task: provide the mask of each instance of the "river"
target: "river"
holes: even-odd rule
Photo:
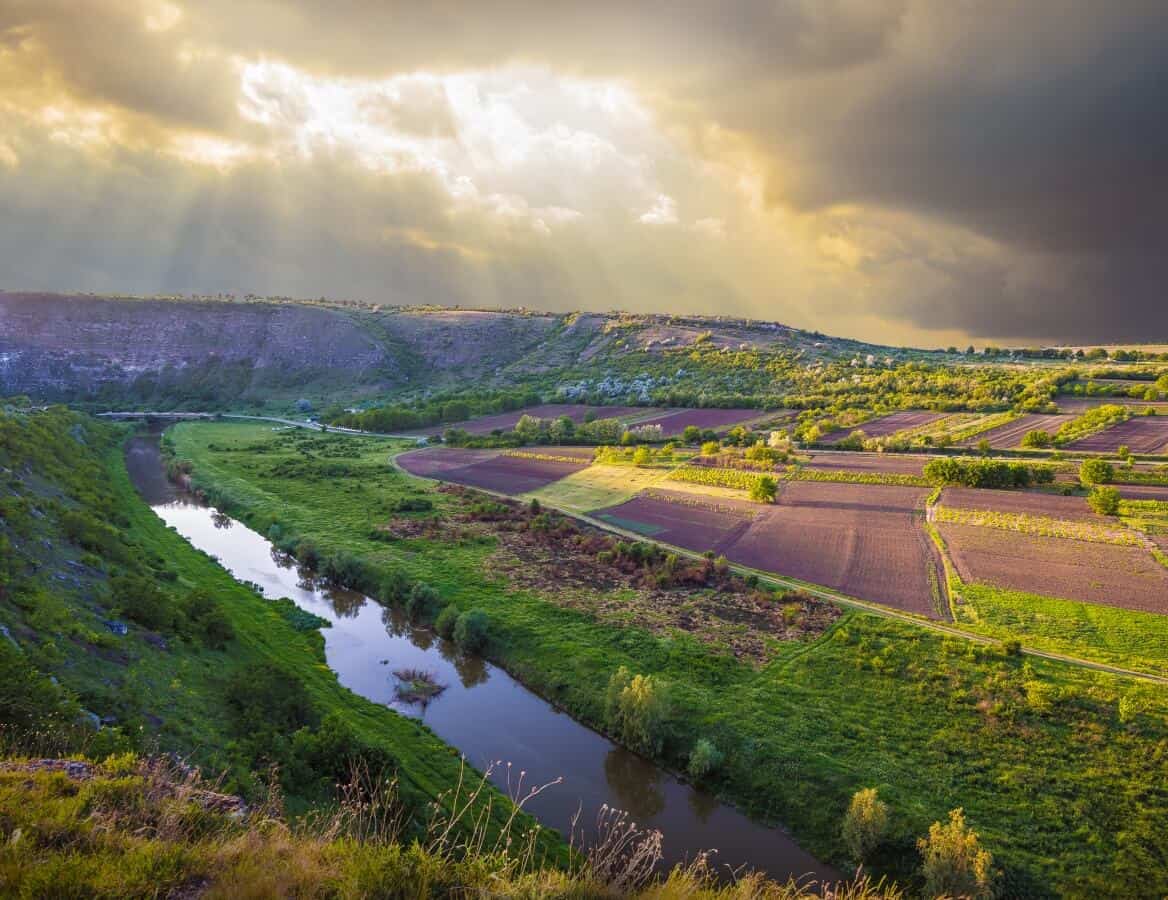
[[[523,771],[524,784],[534,786],[563,779],[524,805],[545,825],[566,833],[578,812],[580,824],[591,826],[603,804],[625,810],[636,824],[661,830],[666,864],[691,860],[704,851],[715,851],[710,863],[722,871],[741,868],[762,870],[777,879],[797,878],[836,879],[839,874],[810,855],[781,830],[763,827],[709,794],[683,783],[645,759],[622,748],[558,710],[491,663],[463,652],[428,629],[414,627],[399,613],[357,593],[320,584],[255,531],[175,490],[165,477],[157,434],[135,436],[127,445],[126,462],[134,486],[155,512],[193,545],[213,556],[238,580],[257,584],[267,598],[285,597],[331,623],[323,631],[327,661],[343,685],[362,696],[424,721],[434,732],[482,770],[496,762],[492,778],[503,789]],[[447,689],[426,704],[403,703],[396,697],[394,672],[409,667],[431,672]]]

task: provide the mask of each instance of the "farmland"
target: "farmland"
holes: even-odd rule
[[[819,437],[819,442],[825,444],[837,443],[859,429],[867,438],[886,437],[908,429],[914,429],[934,422],[943,418],[943,414],[923,411],[908,411],[894,413],[868,420],[852,428],[839,429]]]
[[[973,447],[985,440],[993,449],[1012,449],[1020,446],[1025,435],[1031,431],[1044,431],[1053,435],[1066,422],[1072,418],[1066,415],[1051,415],[1029,414],[983,432],[977,433],[959,442],[959,446]]]
[[[1117,546],[1064,538],[1036,536],[992,528],[943,523],[937,526],[946,543],[951,558],[962,580],[969,583],[984,583],[1026,593],[1065,598],[1147,612],[1168,613],[1168,569],[1162,566],[1142,547]]]
[[[1093,512],[1083,497],[1062,496],[1048,493],[1011,491],[948,487],[942,492],[939,503],[943,506],[964,509],[983,510],[1006,513],[1035,515],[1063,519],[1098,522],[1105,522],[1105,518]]]
[[[1092,435],[1068,444],[1068,449],[1089,452],[1114,453],[1122,446],[1128,447],[1133,453],[1146,454],[1159,454],[1168,451],[1168,417],[1158,416],[1137,416]]]
[[[1161,806],[1154,789],[1165,773],[1155,750],[1164,702],[1156,690],[1113,675],[1040,660],[1024,661],[996,650],[862,613],[846,612],[815,641],[778,641],[772,663],[760,667],[686,638],[656,614],[640,626],[640,601],[631,601],[622,619],[617,593],[592,609],[578,586],[558,584],[506,563],[507,536],[498,543],[455,539],[462,515],[457,494],[421,485],[384,466],[384,446],[345,437],[362,448],[361,466],[333,480],[310,482],[271,475],[281,458],[311,453],[319,437],[293,442],[251,426],[191,425],[175,429],[176,452],[191,461],[197,482],[230,497],[233,511],[265,530],[274,519],[288,532],[314,537],[323,551],[359,553],[382,572],[397,565],[431,583],[449,603],[475,604],[490,617],[490,655],[573,715],[603,728],[603,689],[619,664],[669,680],[673,699],[663,760],[682,767],[688,734],[709,735],[719,748],[733,748],[710,784],[756,816],[784,822],[807,845],[834,859],[840,810],[858,785],[877,783],[911,835],[951,805],[964,804],[1022,896],[1042,895],[1035,882],[1055,878],[1060,890],[1098,895],[1096,875],[1115,852],[1114,817],[1156,816]],[[803,531],[807,520],[846,513],[861,532],[871,520],[902,535],[878,548],[895,561],[909,543],[925,490],[792,482],[783,491],[805,492],[758,513],[750,527],[773,515],[796,515]],[[435,529],[388,544],[368,539],[370,516],[383,515],[392,498],[420,490],[435,501]],[[1080,809],[1076,834],[1067,832],[1062,806],[1034,805],[1028,798],[1057,791]],[[1115,720],[1121,699],[1125,709],[1144,709],[1133,728]],[[679,516],[701,497],[688,495],[668,501]],[[1151,822],[1134,826],[1145,843],[1157,833]],[[1066,733],[1098,734],[1099,740],[1069,742]],[[406,518],[398,516],[389,526],[407,535]],[[855,537],[860,545],[880,537],[873,531]],[[1039,702],[1053,691],[1057,702]]]
[[[412,474],[424,477],[435,477],[472,487],[479,487],[515,495],[537,490],[555,482],[589,465],[588,460],[570,461],[566,458],[536,458],[513,456],[501,454],[460,456],[459,460],[469,460],[464,464],[452,466],[443,456],[448,453],[477,454],[482,452],[441,448],[416,450],[398,456],[398,464]]]
[[[853,472],[869,472],[920,475],[927,459],[919,456],[877,453],[831,452],[817,451],[813,453],[811,459],[803,465],[805,469]]]
[[[666,437],[679,435],[688,427],[692,426],[704,430],[722,431],[732,426],[758,418],[764,413],[758,409],[741,409],[706,408],[670,411],[662,415],[639,420],[638,424],[660,425]],[[769,418],[782,415],[784,411],[773,411],[766,414]]]

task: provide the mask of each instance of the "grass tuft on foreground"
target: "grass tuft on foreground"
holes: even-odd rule
[[[1168,699],[1160,686],[1060,663],[1021,658],[1009,652],[859,612],[847,612],[815,642],[794,642],[758,668],[707,648],[683,633],[656,635],[633,625],[617,628],[557,603],[556,586],[525,589],[483,574],[495,549],[491,540],[463,542],[423,535],[386,543],[377,528],[416,517],[442,521],[457,499],[395,469],[387,445],[357,438],[280,434],[252,426],[186,423],[172,431],[173,449],[219,506],[290,546],[308,541],[321,555],[347,555],[381,578],[396,572],[434,587],[443,605],[482,610],[488,619],[486,653],[534,689],[593,726],[617,734],[604,694],[622,668],[669,687],[652,749],[659,761],[676,770],[689,769],[702,740],[717,750],[718,766],[699,770],[698,781],[762,821],[782,823],[820,859],[851,865],[839,826],[856,791],[875,786],[888,808],[889,830],[867,860],[871,869],[913,884],[917,838],[960,806],[1001,870],[1001,891],[1008,896],[1156,897],[1168,892],[1168,753]],[[396,512],[408,498],[431,500],[431,510],[417,515]]]
[[[277,792],[250,808],[167,760],[123,754],[95,763],[82,760],[0,759],[0,894],[24,897],[198,897],[202,898],[275,897],[326,898],[349,897],[615,897],[798,900],[819,896],[841,900],[900,900],[899,890],[864,879],[836,886],[780,884],[750,875],[731,885],[719,884],[704,861],[657,876],[659,844],[653,834],[639,831],[617,816],[599,823],[604,840],[569,868],[541,866],[528,835],[506,829],[491,839],[481,828],[455,828],[451,817],[433,818],[423,836],[409,838],[393,780],[356,768],[341,792],[340,802],[326,812],[291,823],[283,814]],[[485,787],[481,781],[466,790],[455,807],[474,809],[470,798]]]

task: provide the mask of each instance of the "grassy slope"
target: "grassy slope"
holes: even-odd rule
[[[726,766],[709,785],[763,819],[783,821],[812,850],[828,860],[842,860],[838,823],[852,791],[875,784],[893,806],[899,843],[886,851],[885,861],[912,859],[910,840],[952,807],[961,805],[1009,872],[1013,889],[1041,895],[1044,881],[1064,892],[1122,895],[1135,877],[1164,891],[1165,836],[1154,824],[1168,814],[1168,757],[1155,749],[1168,739],[1168,699],[1155,687],[1055,663],[1027,663],[966,642],[925,633],[904,624],[857,613],[847,613],[827,636],[812,646],[796,645],[761,671],[711,654],[683,636],[661,639],[638,630],[606,628],[534,594],[482,579],[481,563],[489,548],[416,541],[395,548],[366,538],[397,496],[423,489],[420,483],[388,468],[385,444],[362,443],[362,461],[347,478],[279,478],[269,471],[275,463],[298,455],[290,443],[259,427],[191,423],[172,432],[179,456],[194,460],[197,480],[213,486],[227,506],[263,532],[274,521],[330,550],[347,549],[381,565],[397,565],[436,586],[448,601],[485,608],[492,619],[490,653],[526,682],[590,723],[601,724],[604,687],[618,665],[661,675],[673,685],[675,734],[666,749],[666,761],[680,767],[695,737],[708,736],[727,752]],[[432,494],[439,509],[448,501],[442,494]]]
[[[124,639],[111,637],[100,624],[101,613],[86,602],[90,596],[103,596],[102,576],[75,594],[50,581],[48,590],[37,593],[33,611],[25,611],[0,591],[0,619],[25,640],[25,652],[43,671],[53,673],[97,714],[116,713],[124,730],[145,729],[144,745],[182,752],[215,772],[231,763],[227,749],[233,737],[224,702],[224,691],[232,676],[250,664],[276,665],[300,678],[319,717],[338,716],[362,743],[387,749],[398,764],[403,795],[416,803],[439,797],[457,785],[462,765],[458,754],[421,724],[364,699],[342,687],[320,657],[317,635],[298,632],[264,600],[235,581],[224,569],[169,528],[139,498],[128,479],[114,428],[90,425],[108,442],[105,448],[94,447],[83,459],[93,467],[85,477],[102,476],[124,521],[122,529],[137,556],[164,562],[177,579],[159,582],[163,590],[180,594],[192,586],[210,590],[231,623],[235,636],[224,651],[208,651],[184,640],[171,639],[167,650],[157,650],[135,625]],[[501,822],[508,806],[502,795],[488,791],[494,802],[494,819]],[[564,850],[558,839],[548,832],[540,848],[557,856]],[[66,557],[77,555],[55,534],[50,542],[65,548]],[[148,721],[155,713],[164,720],[156,733]],[[233,784],[248,774],[236,771]]]

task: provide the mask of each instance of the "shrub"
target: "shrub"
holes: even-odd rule
[[[1114,467],[1108,462],[1101,459],[1087,459],[1081,464],[1079,474],[1081,482],[1085,485],[1094,485],[1110,483],[1114,478]]]
[[[1053,437],[1049,432],[1042,430],[1032,430],[1027,432],[1022,442],[1022,447],[1033,448],[1047,448],[1051,446],[1053,442]]]
[[[640,467],[649,465],[652,461],[653,455],[651,449],[645,445],[637,448],[633,455],[632,461],[634,465]]]
[[[723,755],[709,739],[701,738],[696,743],[690,754],[687,767],[687,771],[691,777],[697,779],[705,777],[720,767],[723,760]]]
[[[443,637],[447,639],[453,639],[455,627],[456,622],[459,617],[459,610],[457,606],[453,604],[448,604],[439,613],[435,622],[435,630]]]
[[[759,478],[750,488],[750,496],[751,500],[762,503],[772,503],[775,499],[777,492],[777,483],[773,477],[765,475]]]
[[[405,610],[408,616],[412,619],[421,621],[430,618],[440,603],[440,596],[434,588],[423,582],[416,582],[410,588],[406,596],[405,605]]]
[[[488,617],[482,610],[473,609],[459,615],[454,626],[453,635],[455,642],[465,651],[473,653],[480,652],[487,643]]]
[[[111,579],[110,585],[114,601],[122,616],[146,628],[157,631],[168,631],[173,629],[177,620],[176,610],[168,597],[159,590],[152,582],[138,576],[123,575]]]
[[[391,569],[383,578],[378,591],[378,599],[384,604],[402,603],[406,600],[410,587],[409,577],[400,569]]]
[[[688,425],[683,431],[682,437],[684,442],[691,445],[697,443],[701,438],[701,429],[695,425]]]
[[[234,636],[233,628],[220,606],[206,590],[194,589],[184,598],[181,609],[185,620],[183,630],[185,634],[198,640],[209,649],[222,650]]]
[[[888,827],[888,805],[879,799],[876,788],[863,788],[853,794],[843,821],[842,832],[844,841],[853,860],[859,863],[863,863],[884,838]]]
[[[948,823],[935,822],[930,828],[928,836],[917,841],[923,859],[922,870],[927,897],[962,897],[980,900],[993,897],[993,858],[991,853],[981,847],[978,834],[966,825],[963,810],[959,808],[950,811]]]
[[[606,694],[605,710],[609,727],[620,740],[632,749],[648,754],[654,754],[660,752],[664,739],[664,726],[669,712],[669,700],[667,687],[652,676],[631,674],[627,667],[621,666],[610,679]]]
[[[717,441],[712,440],[704,442],[701,446],[701,455],[706,456],[711,456],[716,455],[721,452],[721,444]]]
[[[1097,513],[1101,515],[1113,516],[1118,515],[1120,509],[1121,495],[1116,488],[1098,485],[1093,487],[1087,499],[1092,509]]]

